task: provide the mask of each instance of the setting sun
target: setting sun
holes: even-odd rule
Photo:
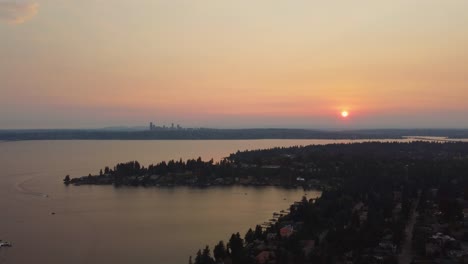
[[[342,117],[344,118],[348,117],[349,114],[348,111],[342,111],[341,114]]]

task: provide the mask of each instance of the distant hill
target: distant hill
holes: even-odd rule
[[[143,131],[148,130],[148,127],[146,126],[137,126],[133,127],[123,126],[114,126],[112,127],[107,127],[97,130],[112,131]]]
[[[447,137],[450,138],[468,138],[468,129],[377,129],[336,131],[301,129],[277,129],[273,128],[267,129],[212,129],[208,128],[194,129],[166,130],[138,130],[139,128],[112,127],[114,128],[81,130],[77,129],[23,130],[0,130],[0,140],[14,141],[17,140],[207,140],[224,139],[228,140],[243,139],[399,139],[405,136]]]

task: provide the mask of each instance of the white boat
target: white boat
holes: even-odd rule
[[[0,241],[0,247],[11,247],[12,245],[12,244],[6,241]]]

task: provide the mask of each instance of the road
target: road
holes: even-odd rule
[[[416,210],[419,203],[420,197],[420,192],[418,192],[418,196],[415,203],[413,205],[411,209],[410,216],[410,218],[405,229],[405,238],[401,248],[402,249],[400,254],[398,257],[398,263],[401,264],[410,264],[413,258],[413,251],[412,244],[413,246],[412,240],[414,225],[415,225],[418,214]]]

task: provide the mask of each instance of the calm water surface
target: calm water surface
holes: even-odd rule
[[[112,166],[119,162],[137,160],[144,165],[171,159],[184,159],[202,157],[205,161],[212,158],[218,160],[238,150],[265,148],[285,146],[334,143],[350,141],[320,140],[268,140],[188,141],[36,141],[0,142],[0,238],[14,243],[13,248],[0,248],[0,263],[167,263],[188,263],[188,257],[207,244],[211,247],[221,239],[226,241],[234,231],[245,235],[247,229],[270,219],[273,212],[288,208],[291,203],[300,199],[305,194],[302,189],[288,190],[279,188],[219,187],[200,189],[183,187],[169,188],[133,188],[129,187],[115,188],[111,186],[63,186],[62,179],[67,173],[73,177],[96,173],[105,166]],[[308,191],[306,195],[310,198],[318,196],[319,192]]]

